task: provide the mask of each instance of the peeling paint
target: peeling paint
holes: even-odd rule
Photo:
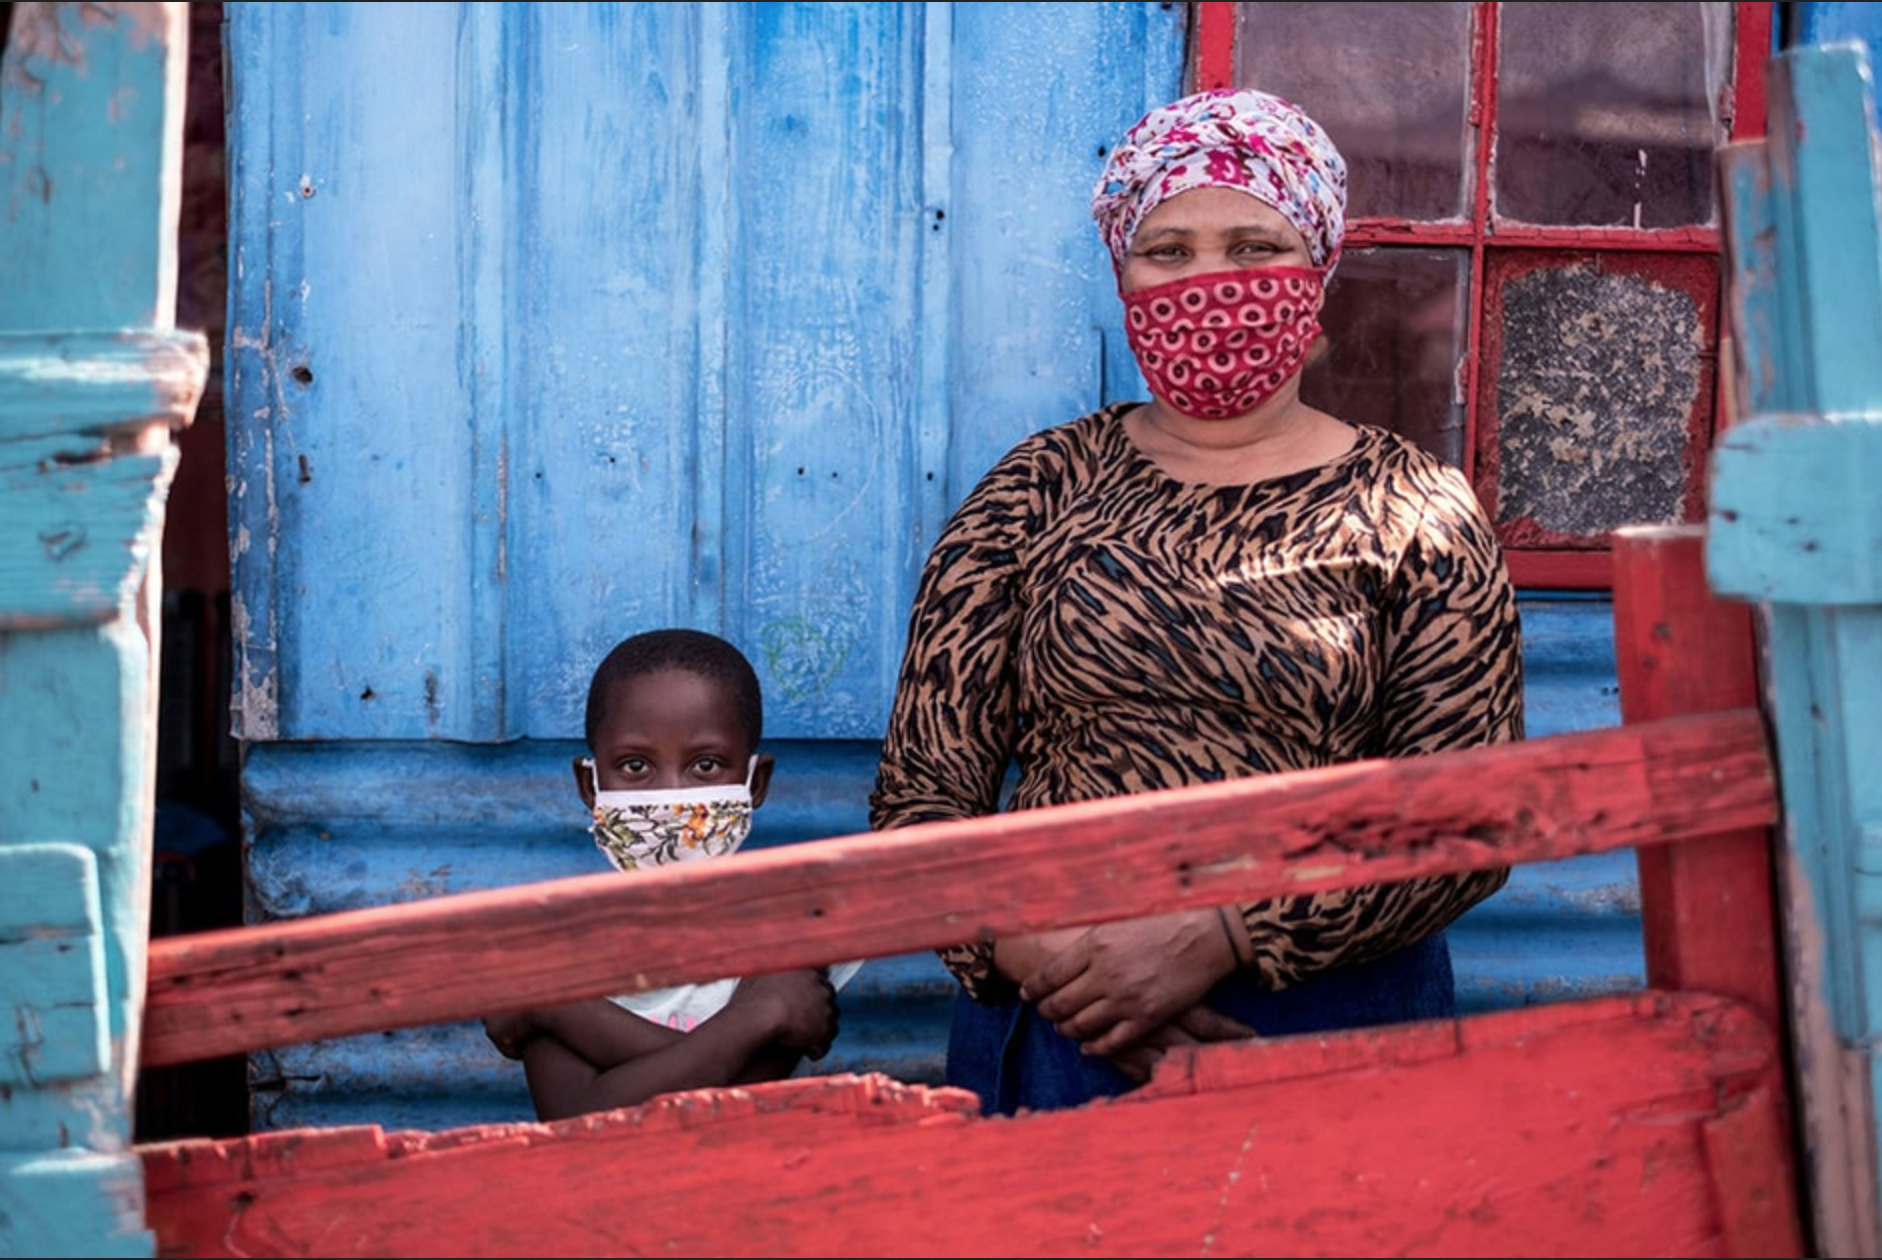
[[[177,48],[187,29],[187,18],[181,7],[159,3],[106,4],[94,2],[75,4],[21,2],[13,4],[11,28],[6,42],[5,87],[36,97],[45,82],[33,67],[67,66],[79,77],[88,73],[84,45],[65,28],[73,16],[89,27],[115,26],[125,34],[127,47],[139,52],[153,44]]]
[[[1559,535],[1592,536],[1629,524],[1678,522],[1687,483],[1688,421],[1699,393],[1705,332],[1699,308],[1690,294],[1639,276],[1600,273],[1587,266],[1537,269],[1507,281],[1502,292],[1503,356],[1497,385],[1499,460],[1498,508],[1501,519],[1529,521]]]
[[[239,591],[230,593],[230,616],[232,640],[237,646],[238,667],[231,707],[238,736],[249,741],[274,739],[278,733],[278,685],[274,673],[256,668],[254,654],[240,649],[253,643],[253,629],[246,604]],[[273,643],[267,645],[269,658],[273,657]]]
[[[68,36],[62,28],[60,11],[70,6],[54,3],[15,3],[7,46],[7,87],[36,96],[45,81],[28,66],[70,66],[80,73],[84,70],[83,47]],[[80,6],[89,10],[95,6]]]
[[[65,525],[41,528],[37,536],[48,557],[56,562],[64,559],[85,545],[87,534],[83,524],[70,523]]]

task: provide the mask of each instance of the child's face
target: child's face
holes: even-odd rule
[[[669,790],[744,783],[753,752],[729,690],[720,684],[685,670],[673,669],[632,677],[613,684],[592,752],[600,791]],[[771,759],[766,756],[752,778],[753,805],[761,802],[769,777]],[[592,808],[592,785],[578,758],[577,777],[585,804]]]

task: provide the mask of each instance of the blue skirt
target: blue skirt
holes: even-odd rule
[[[1266,1037],[1454,1017],[1456,989],[1445,935],[1439,933],[1384,958],[1338,970],[1277,993],[1259,988],[1251,973],[1241,972],[1222,980],[1204,999],[1207,1005],[1250,1026]],[[1022,1108],[1039,1111],[1078,1106],[1095,1098],[1115,1096],[1134,1088],[1134,1083],[1104,1057],[1082,1055],[1077,1042],[1063,1036],[1026,1001],[986,1006],[962,992],[956,998],[947,1058],[945,1082],[978,1093],[985,1115],[1010,1115]]]

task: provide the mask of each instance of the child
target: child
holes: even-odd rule
[[[595,841],[615,867],[625,871],[728,854],[746,838],[753,810],[767,795],[774,759],[756,751],[762,732],[762,697],[755,672],[737,648],[712,634],[674,628],[635,635],[616,646],[595,670],[586,702],[586,740],[591,755],[573,761],[577,791],[592,815]],[[731,979],[484,1019],[486,1033],[503,1054],[522,1061],[538,1119],[549,1120],[636,1104],[663,1092],[785,1079],[805,1056],[821,1060],[837,1035],[836,987],[824,968]]]

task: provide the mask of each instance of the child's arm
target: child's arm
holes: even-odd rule
[[[821,970],[802,970],[743,979],[728,1005],[687,1035],[664,1029],[606,1002],[579,1003],[535,1013],[539,1034],[521,1047],[527,1077],[539,1119],[548,1120],[641,1103],[660,1093],[769,1079],[788,1074],[800,1053],[821,1059],[838,1031],[834,990]]]
[[[595,1067],[604,1071],[657,1051],[682,1039],[686,1033],[649,1021],[605,998],[534,1010],[527,1014],[528,1032],[518,1040],[526,1044],[531,1037],[547,1034]]]

